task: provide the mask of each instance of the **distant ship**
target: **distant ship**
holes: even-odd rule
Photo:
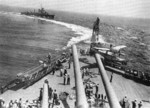
[[[36,13],[34,9],[34,12],[27,12],[29,11],[25,12],[21,12],[22,15],[33,16],[35,16],[48,19],[54,19],[54,16],[56,15],[50,14],[47,12],[46,12],[44,8],[42,8],[37,10],[39,11],[37,12]]]

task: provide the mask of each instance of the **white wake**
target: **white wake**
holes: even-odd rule
[[[46,20],[44,21],[50,22],[64,26],[70,29],[76,33],[74,34],[78,34],[77,35],[76,37],[73,37],[68,41],[67,46],[64,47],[63,49],[64,49],[71,46],[71,45],[76,44],[82,41],[84,41],[86,43],[90,43],[90,42],[92,35],[92,29],[88,28],[78,25],[68,23],[59,21],[53,20],[43,18],[28,16],[25,17],[32,18],[36,18],[42,20]],[[99,35],[99,42],[105,43],[104,39],[102,35]]]
[[[53,20],[42,18],[37,17],[33,16],[30,16],[22,15],[19,13],[15,13],[15,15],[19,15],[29,18],[33,18],[31,19],[35,18],[49,22],[50,22],[64,26],[70,29],[76,33],[74,34],[78,34],[77,35],[76,37],[73,37],[68,41],[67,46],[64,47],[63,49],[64,49],[71,46],[71,45],[76,44],[82,41],[86,43],[90,43],[90,42],[92,35],[92,29],[88,28],[78,25],[68,23],[59,21]],[[102,35],[99,35],[99,41],[105,43],[104,39]],[[14,14],[13,12],[12,14]],[[5,13],[6,15],[6,12]],[[10,12],[9,13],[10,15]]]

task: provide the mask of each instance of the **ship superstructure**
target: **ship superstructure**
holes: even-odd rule
[[[49,14],[43,7],[40,9],[38,9],[37,13],[35,10],[32,12],[27,11],[25,12],[21,12],[22,15],[33,16],[35,16],[48,19],[54,19],[55,14],[54,16],[54,14]]]

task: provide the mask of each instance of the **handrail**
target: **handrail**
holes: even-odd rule
[[[27,74],[32,74],[37,72],[35,71],[39,69],[44,65],[38,65],[40,66],[36,66],[27,70],[23,72],[22,73],[20,77],[21,77]],[[61,56],[63,55],[59,55],[57,56],[53,58],[52,58],[51,62],[52,60],[51,64],[54,64],[56,61],[57,60],[63,57]],[[65,50],[61,51],[60,50],[59,54],[63,54],[61,53]],[[66,51],[67,53],[67,48]],[[34,72],[33,73],[33,71],[34,71]]]
[[[88,103],[87,102],[84,88],[83,81],[82,81],[80,69],[78,56],[77,49],[75,45],[72,45],[73,58],[74,66],[75,81],[76,95],[76,107],[79,108],[88,108]]]
[[[100,60],[100,56],[97,52],[95,55],[95,58],[97,62],[99,68],[99,72],[101,76],[103,82],[107,97],[108,97],[108,101],[109,101],[110,108],[121,108],[121,107],[118,100],[116,95],[110,83],[106,72],[102,63],[101,58]]]
[[[64,56],[61,55],[57,56],[57,58],[56,57],[52,59],[52,62],[48,65],[48,69],[46,69],[46,73],[45,74],[43,74],[43,71],[36,71],[32,73],[32,75],[34,74],[37,74],[36,77],[34,77],[34,79],[31,79],[33,77],[29,75],[30,77],[29,78],[28,81],[26,79],[27,85],[26,86],[24,86],[24,89],[25,89],[35,83],[36,81],[40,80],[43,76],[47,75],[48,73],[50,73],[51,70],[52,70],[52,68],[56,65],[56,60],[59,60],[62,59]],[[66,54],[65,57],[68,57],[69,56],[69,52],[66,52]],[[40,75],[41,74],[41,75]],[[40,76],[39,75],[40,75]]]
[[[36,66],[30,69],[29,69],[21,74],[21,76],[24,76],[26,74],[32,73],[31,72],[36,70],[42,67],[42,65],[38,65],[40,66]]]
[[[49,99],[48,94],[48,85],[46,81],[45,82],[43,86],[43,90],[42,99],[42,107],[40,108],[48,108],[49,105],[48,100]]]

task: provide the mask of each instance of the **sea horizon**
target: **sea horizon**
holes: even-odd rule
[[[74,17],[82,16],[82,19],[85,15],[87,18],[88,19],[93,19],[93,20],[97,18],[98,17],[100,18],[102,22],[110,24],[117,26],[127,27],[128,26],[135,27],[136,29],[143,30],[145,32],[150,33],[150,18],[133,17],[114,16],[101,14],[97,14],[83,13],[74,12],[57,10],[49,9],[44,9],[51,14],[55,14],[55,20],[68,22],[68,23],[70,22],[74,24],[76,24],[86,27],[88,27],[92,29],[92,27],[93,25],[77,23],[76,22],[72,22],[71,21],[67,19],[68,20],[66,20],[59,18],[63,16],[60,15],[63,14],[65,16],[65,15],[70,17],[72,17],[68,19],[72,19],[71,18]],[[37,11],[39,9],[37,8],[29,8],[17,7],[13,6],[1,5],[0,10],[0,11],[13,12],[18,12],[20,13],[26,11],[35,11],[33,10]],[[67,18],[65,17],[63,17],[63,18]]]

